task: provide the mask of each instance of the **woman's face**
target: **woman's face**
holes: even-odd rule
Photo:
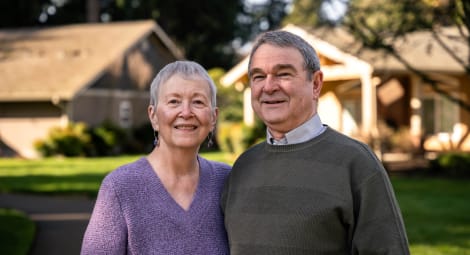
[[[159,132],[159,140],[160,146],[183,148],[198,148],[208,135],[215,127],[217,115],[217,109],[211,108],[211,95],[209,86],[205,80],[199,78],[193,79],[186,79],[176,74],[160,86],[159,91],[158,102],[156,108],[152,106],[149,107],[149,114],[153,128]]]

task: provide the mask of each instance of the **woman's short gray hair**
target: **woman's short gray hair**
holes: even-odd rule
[[[158,101],[158,95],[160,86],[167,81],[174,75],[179,75],[184,78],[192,80],[197,79],[201,79],[206,82],[210,89],[211,104],[212,108],[216,108],[216,87],[212,79],[209,75],[207,71],[199,64],[193,61],[179,60],[166,65],[164,68],[162,68],[152,82],[150,88],[150,105],[157,105]]]
[[[311,80],[313,72],[320,70],[320,61],[318,56],[314,48],[307,42],[301,37],[287,31],[279,30],[274,31],[269,31],[262,34],[258,37],[251,51],[250,58],[249,56],[248,73],[249,77],[251,77],[251,73],[250,73],[252,58],[254,54],[259,47],[264,44],[268,44],[279,47],[291,47],[297,49],[301,54],[304,60],[304,67],[307,71]]]

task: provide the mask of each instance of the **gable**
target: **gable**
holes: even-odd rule
[[[354,79],[360,78],[361,74],[369,72],[371,68],[369,64],[354,56],[344,51],[332,44],[319,38],[303,29],[294,25],[289,24],[283,28],[283,29],[301,37],[309,43],[315,50],[320,59],[321,67],[325,81],[332,81]],[[225,74],[221,79],[221,83],[227,86],[239,81],[246,82],[248,81],[247,72],[249,56],[246,56],[245,58]]]
[[[158,39],[149,41],[159,44],[154,47],[168,53],[163,53],[175,59],[182,59],[182,54],[154,21],[140,21],[136,22],[124,22],[89,24],[71,25],[37,29],[0,30],[0,80],[0,101],[40,101],[69,100],[80,90],[89,86],[101,77],[107,68],[140,43],[152,36]]]

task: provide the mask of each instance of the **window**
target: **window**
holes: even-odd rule
[[[123,101],[121,101],[119,105],[119,125],[123,128],[130,128],[132,125],[132,104],[127,100]]]
[[[452,102],[447,98],[441,95],[434,95],[423,99],[423,130],[425,135],[429,135],[434,134],[441,132],[453,132],[453,128],[455,124],[459,122],[459,109],[458,105]]]

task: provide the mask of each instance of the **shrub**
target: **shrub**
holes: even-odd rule
[[[86,150],[90,143],[90,135],[86,132],[87,128],[86,124],[82,123],[70,123],[64,127],[54,127],[50,129],[48,136],[45,140],[36,141],[34,145],[41,155],[46,156],[61,155],[69,157],[76,156],[83,156],[86,154]]]
[[[221,150],[228,153],[239,155],[244,149],[243,145],[242,128],[242,124],[239,122],[219,122],[217,129],[217,142]]]
[[[256,118],[253,126],[249,126],[243,125],[243,141],[244,149],[246,149],[266,139],[266,126],[262,121],[257,118]]]
[[[88,131],[91,137],[91,143],[88,147],[87,155],[92,156],[106,156],[117,155],[124,151],[127,143],[128,143],[128,136],[125,129],[121,128],[114,124],[108,121],[104,121],[101,125],[90,129]]]
[[[0,240],[2,240],[2,245],[0,245],[0,254],[28,254],[28,253],[33,242],[36,230],[36,226],[32,220],[28,218],[26,214],[20,211],[14,209],[10,209],[0,208]]]
[[[223,122],[219,123],[217,130],[217,142],[220,149],[224,152],[230,153],[235,155],[239,155],[248,148],[264,139],[266,135],[266,127],[261,121],[257,121],[254,126],[247,126],[240,122]]]
[[[466,153],[456,152],[445,153],[440,155],[435,159],[430,162],[432,170],[453,177],[470,177],[470,154]]]

